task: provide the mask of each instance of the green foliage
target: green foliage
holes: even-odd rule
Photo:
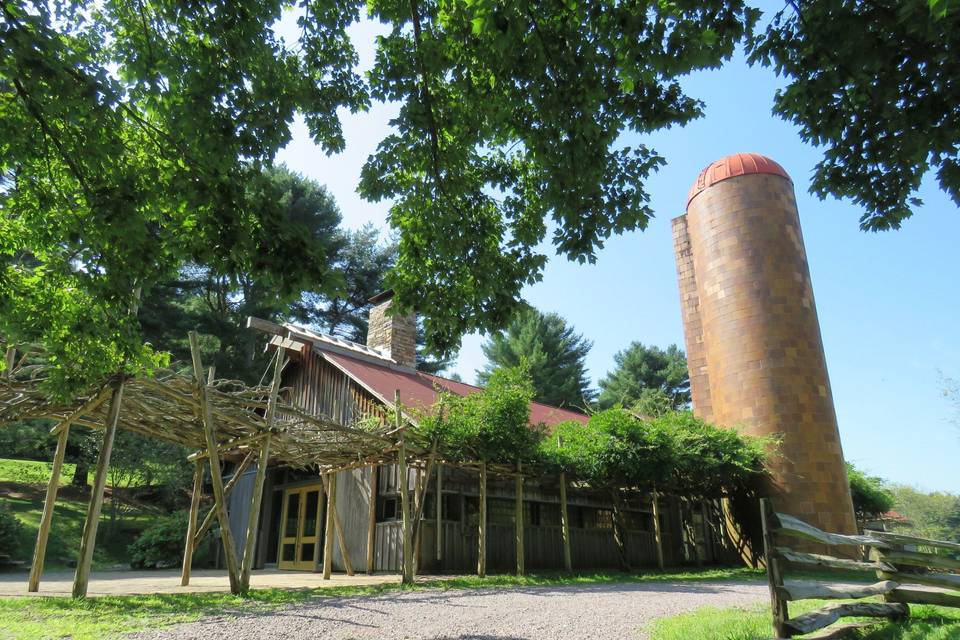
[[[618,404],[629,407],[635,406],[644,415],[660,415],[668,402],[670,409],[682,409],[689,405],[690,399],[688,368],[684,352],[674,344],[664,349],[654,346],[646,346],[639,342],[634,342],[614,356],[616,367],[599,382],[601,390],[598,402],[602,408],[609,408]]]
[[[863,230],[897,229],[920,203],[916,195],[925,174],[934,169],[941,188],[960,206],[960,162],[956,148],[960,138],[960,121],[955,116],[955,106],[960,100],[960,88],[954,80],[960,75],[960,13],[954,1],[902,0],[893,3],[858,0],[827,0],[807,3],[791,3],[776,14],[766,30],[749,41],[750,61],[773,67],[788,80],[787,86],[777,91],[773,112],[797,125],[803,140],[825,148],[824,159],[814,168],[811,190],[822,198],[828,195],[851,199],[866,210],[860,221]]]
[[[464,331],[501,328],[515,309],[523,286],[540,280],[547,257],[543,248],[550,219],[551,241],[558,254],[582,262],[594,261],[596,251],[611,234],[645,228],[653,214],[643,182],[664,160],[644,144],[627,148],[617,142],[628,131],[645,133],[688,122],[702,114],[702,103],[683,94],[679,78],[692,71],[712,67],[729,57],[758,14],[739,1],[663,2],[496,3],[485,0],[457,0],[442,3],[375,0],[367,3],[372,17],[393,26],[390,34],[380,39],[370,83],[372,97],[402,104],[393,129],[362,169],[360,193],[370,201],[391,200],[390,223],[400,234],[398,263],[389,280],[404,305],[433,310],[426,326],[431,344],[444,348],[457,344]]]
[[[176,567],[182,564],[184,537],[187,527],[188,515],[186,511],[178,511],[158,518],[137,537],[127,550],[131,567],[136,569]],[[212,535],[207,535],[194,553],[194,565],[204,564]]]
[[[443,454],[459,460],[481,460],[489,462],[521,462],[535,459],[537,444],[542,435],[542,429],[530,425],[530,404],[533,394],[529,371],[522,363],[519,367],[500,369],[491,375],[487,387],[478,393],[466,396],[445,396],[437,408],[421,418],[419,430],[430,441],[438,437]]]
[[[923,537],[952,541],[960,541],[960,496],[946,492],[925,492],[909,486],[895,485],[889,488],[894,497],[894,510],[906,517],[909,522],[908,532]]]
[[[619,407],[595,413],[586,425],[573,422],[557,425],[554,437],[544,440],[541,447],[543,459],[587,480],[595,486],[614,487],[634,487],[646,491],[657,489],[681,495],[711,497],[748,490],[753,479],[763,472],[767,445],[764,441],[744,436],[733,430],[713,426],[693,416],[691,412],[670,412],[653,419],[640,419],[633,413]]]
[[[516,367],[524,360],[529,368],[536,400],[558,407],[578,408],[583,407],[591,401],[594,394],[590,388],[585,362],[592,343],[579,334],[560,316],[554,313],[545,314],[533,308],[527,308],[516,314],[504,331],[492,334],[482,347],[488,362],[484,370],[478,373],[478,384],[486,385],[495,371],[502,367]]]
[[[867,475],[850,463],[845,463],[856,517],[860,520],[877,517],[891,510],[894,505],[894,496],[886,487],[882,478]]]
[[[21,539],[24,529],[23,525],[11,511],[8,505],[5,501],[0,501],[0,557],[7,556],[14,558],[18,553]]]
[[[234,3],[228,12],[214,3],[182,3],[148,0],[139,4],[71,2],[49,4],[18,1],[3,3],[3,47],[0,51],[0,220],[0,334],[11,343],[42,343],[58,367],[50,384],[65,395],[122,369],[135,372],[162,364],[164,359],[143,343],[138,324],[129,312],[141,289],[146,296],[155,284],[173,278],[186,262],[207,265],[218,274],[274,275],[274,284],[283,295],[295,292],[327,265],[315,260],[297,226],[285,224],[281,204],[263,170],[290,138],[289,124],[301,109],[314,140],[332,152],[344,148],[336,108],[361,108],[367,100],[358,77],[351,71],[356,57],[345,29],[357,16],[357,4],[306,2],[298,53],[279,41],[271,27],[285,4],[279,1]]]

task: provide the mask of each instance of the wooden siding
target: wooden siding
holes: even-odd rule
[[[340,472],[337,476],[337,484],[336,509],[343,527],[351,562],[356,572],[363,572],[367,570],[366,563],[367,534],[371,471],[369,467]],[[338,540],[334,545],[333,566],[335,570],[346,570]]]
[[[299,359],[290,373],[285,373],[284,386],[290,389],[287,400],[312,414],[324,416],[345,425],[350,425],[359,420],[373,415],[383,419],[385,414],[383,403],[312,350]]]

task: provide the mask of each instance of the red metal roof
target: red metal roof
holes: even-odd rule
[[[325,358],[344,372],[387,404],[393,406],[395,391],[400,390],[401,403],[406,407],[416,410],[427,410],[436,403],[440,390],[444,389],[459,396],[464,396],[479,392],[482,388],[418,371],[390,366],[318,349]],[[588,420],[587,416],[576,412],[554,407],[533,401],[530,407],[530,423],[534,425],[542,423],[550,427],[561,422],[573,420],[584,423]]]
[[[687,201],[687,207],[695,196],[714,184],[727,179],[740,176],[754,174],[765,174],[778,175],[788,179],[791,179],[783,167],[774,161],[762,155],[753,153],[737,153],[723,158],[712,163],[701,172],[689,191]]]

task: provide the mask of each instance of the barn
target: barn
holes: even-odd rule
[[[399,572],[403,563],[399,476],[396,465],[364,464],[324,478],[312,472],[278,466],[267,469],[255,566],[297,571],[323,571],[323,551],[330,521],[332,571]],[[390,314],[391,292],[372,298],[366,346],[290,324],[279,325],[251,317],[250,328],[270,334],[269,349],[284,349],[290,361],[281,374],[287,402],[347,426],[367,418],[388,420],[400,399],[404,419],[413,422],[436,403],[441,391],[467,396],[480,388],[416,370],[416,317]],[[601,569],[622,566],[614,539],[613,508],[609,495],[574,483],[561,487],[557,477],[527,478],[522,494],[524,566],[536,570],[564,569],[566,560],[562,537],[561,506],[567,508],[570,564],[573,569]],[[477,570],[481,491],[477,471],[439,462],[432,469],[411,467],[409,489],[422,497],[415,509],[413,554],[420,572],[461,572]],[[630,566],[656,566],[659,562],[653,511],[658,511],[662,562],[669,565],[718,562],[727,557],[717,505],[661,496],[656,507],[649,495],[628,495],[621,506],[627,526],[625,545]],[[517,563],[516,526],[518,514],[514,478],[488,475],[486,498],[487,520],[485,563],[491,571],[513,570]],[[248,469],[237,478],[228,502],[234,540],[244,541],[256,469]],[[530,408],[531,424],[553,425],[565,421],[587,421],[583,413],[534,402]]]

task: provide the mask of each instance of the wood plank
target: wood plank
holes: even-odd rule
[[[935,605],[956,608],[960,608],[960,594],[940,591],[934,591],[901,587],[892,591],[887,597],[887,601],[915,604]]]
[[[193,485],[191,496],[191,503],[188,513],[188,525],[185,540],[181,576],[181,586],[188,586],[190,580],[193,555],[195,548],[195,539],[197,531],[199,506],[201,499],[204,471],[204,461],[196,461]]]
[[[889,580],[885,580],[869,585],[839,585],[818,582],[786,583],[778,589],[782,597],[789,601],[808,599],[858,599],[887,594],[899,587],[899,583]]]
[[[950,571],[956,570],[960,570],[960,560],[937,554],[897,550],[879,551],[880,559],[894,565],[904,565],[916,567],[926,567],[936,569],[942,569]]]
[[[896,603],[850,602],[852,603],[831,604],[814,611],[803,614],[787,621],[786,625],[789,635],[805,634],[822,629],[845,617],[860,617],[887,618],[893,620],[905,619],[910,614],[907,604]]]
[[[778,512],[773,515],[779,524],[776,533],[797,536],[818,541],[824,544],[831,545],[872,546],[878,548],[890,548],[890,544],[874,537],[863,535],[845,535],[825,532],[792,516]]]
[[[517,474],[515,478],[515,518],[516,572],[518,576],[524,575],[525,571],[524,542],[524,520],[523,497],[523,483],[522,468],[519,462],[517,468]]]
[[[766,569],[771,606],[773,631],[776,638],[784,638],[789,636],[787,624],[789,613],[787,602],[781,596],[779,590],[783,585],[783,578],[780,565],[780,560],[774,552],[774,532],[772,525],[774,514],[772,506],[767,498],[761,498],[760,503],[762,531]]]
[[[86,597],[93,555],[107,477],[114,439],[118,425],[124,387],[122,380],[114,385],[110,407],[104,431],[103,438],[97,462],[93,487],[84,526],[72,593],[74,598]]]
[[[442,522],[443,500],[442,488],[443,474],[443,465],[438,463],[436,474],[436,507],[435,511],[436,521],[436,533],[435,552],[438,570],[442,568],[440,565],[443,559],[443,555],[442,551],[443,545],[443,526]]]
[[[881,575],[886,579],[894,580],[903,584],[917,584],[947,588],[948,589],[960,590],[960,575],[955,574],[933,573],[914,573],[892,572],[886,572]]]
[[[280,325],[274,322],[252,316],[248,316],[246,322],[246,328],[259,331],[273,335],[282,336],[286,334],[286,329]]]
[[[664,560],[663,544],[662,527],[660,519],[659,496],[657,491],[652,491],[652,503],[655,545],[656,549],[657,565],[660,570],[663,570],[665,565]]]
[[[813,635],[806,636],[803,640],[839,640],[853,636],[860,631],[876,626],[879,621],[868,621],[850,622],[835,626]]]
[[[906,535],[898,533],[884,532],[871,532],[872,535],[885,541],[897,544],[905,544],[926,546],[945,549],[955,551],[960,551],[960,543],[954,542],[936,540]]]
[[[53,462],[37,536],[28,583],[28,592],[37,592],[44,565],[46,549],[49,537],[63,464],[69,436],[70,425],[68,423],[59,433]]]
[[[398,464],[401,504],[403,549],[402,562],[402,583],[407,584],[413,584],[413,556],[411,516],[410,509],[409,484],[408,468],[406,458],[406,449],[405,432],[400,431],[400,448],[398,454]],[[402,426],[402,408],[400,390],[395,390],[395,427],[400,430]]]
[[[369,485],[368,520],[366,557],[366,570],[368,575],[373,575],[375,570],[376,520],[377,497],[378,493],[377,488],[378,484],[379,468],[376,464],[371,466]]]
[[[565,571],[572,572],[572,561],[570,531],[570,525],[567,498],[567,483],[565,473],[561,472],[559,476],[561,519],[561,533],[563,545],[564,565]]]
[[[215,427],[203,375],[203,367],[201,362],[198,335],[196,331],[190,331],[189,338],[197,398],[201,408],[201,420],[209,457],[209,465],[214,498],[214,509],[217,515],[231,590],[235,595],[241,592],[239,571],[234,540],[229,524],[218,452]]]
[[[481,462],[479,470],[479,496],[478,539],[478,561],[477,570],[478,576],[482,578],[486,577],[486,571],[487,561],[486,554],[487,512],[487,470],[485,462]]]
[[[789,562],[822,568],[858,571],[866,571],[891,573],[895,571],[895,567],[883,562],[876,562],[858,561],[817,554],[799,552],[783,547],[776,547],[776,553]]]
[[[323,575],[323,580],[330,580],[332,573],[332,567],[333,547],[335,523],[334,519],[336,506],[335,502],[336,486],[336,474],[327,472],[324,483],[327,495],[326,516],[324,534]]]

